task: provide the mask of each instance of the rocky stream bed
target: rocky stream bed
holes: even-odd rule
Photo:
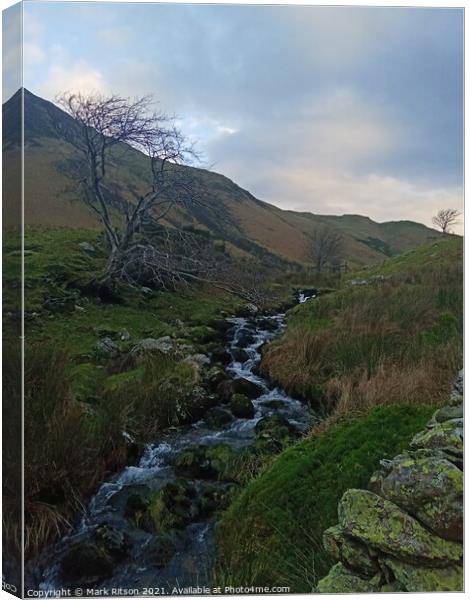
[[[103,484],[90,501],[83,516],[72,532],[44,552],[28,575],[30,588],[52,592],[59,589],[112,588],[147,590],[149,594],[168,594],[173,587],[210,585],[215,552],[214,531],[218,512],[228,505],[237,487],[236,468],[243,456],[246,461],[247,453],[260,451],[277,452],[300,435],[316,420],[306,404],[290,397],[281,389],[274,387],[258,373],[262,346],[283,331],[285,313],[267,315],[227,318],[225,379],[218,384],[216,404],[196,423],[171,428],[152,443],[146,445],[138,463],[125,468]],[[300,292],[297,299],[301,303],[315,296],[314,292]]]

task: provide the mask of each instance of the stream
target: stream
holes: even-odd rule
[[[142,489],[157,490],[178,479],[173,466],[175,458],[186,448],[197,446],[214,446],[222,443],[234,448],[242,448],[255,442],[255,426],[262,418],[276,414],[285,418],[302,433],[316,420],[307,405],[289,396],[280,388],[274,387],[264,378],[256,373],[261,360],[260,346],[281,334],[284,328],[285,313],[248,318],[238,317],[226,318],[230,325],[226,335],[226,346],[233,360],[224,368],[232,378],[244,378],[258,385],[261,392],[253,401],[255,412],[253,418],[235,418],[218,430],[210,429],[203,420],[187,426],[180,426],[163,435],[154,443],[147,444],[137,465],[128,466],[104,483],[90,501],[83,517],[72,533],[65,536],[42,556],[41,563],[47,566],[36,570],[36,579],[40,581],[39,590],[52,593],[67,584],[61,576],[61,563],[70,546],[89,536],[91,532],[104,525],[123,534],[128,542],[125,556],[115,563],[109,576],[97,582],[89,581],[89,588],[120,588],[131,594],[161,595],[170,593],[174,586],[181,588],[209,585],[214,554],[214,533],[215,517],[212,513],[188,524],[175,539],[171,558],[160,565],[155,563],[155,534],[136,527],[126,516],[126,504],[133,493]],[[315,297],[313,291],[298,293],[297,300],[301,303]],[[245,363],[234,359],[234,350],[240,348],[246,350]],[[201,483],[191,481],[196,487]]]

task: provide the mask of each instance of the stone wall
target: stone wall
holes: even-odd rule
[[[371,478],[368,490],[350,489],[343,495],[338,508],[338,524],[324,532],[324,546],[337,562],[326,577],[318,583],[317,591],[323,593],[458,591],[463,588],[463,372],[460,371],[448,405],[436,411],[426,429],[414,436],[408,451],[389,460],[381,461],[380,468]]]

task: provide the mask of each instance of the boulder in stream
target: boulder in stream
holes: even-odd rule
[[[243,348],[235,347],[236,348],[232,348],[231,352],[233,357],[235,361],[242,363],[246,362],[249,358],[249,356],[247,352]]]
[[[230,381],[225,371],[221,368],[217,366],[214,366],[209,369],[205,375],[205,381],[208,388],[212,391],[216,391],[219,385],[223,382]]]
[[[215,479],[227,481],[232,481],[231,468],[237,454],[235,450],[226,444],[219,444],[214,446],[196,446],[184,449],[180,453],[177,457],[174,464],[175,470],[178,476],[187,477],[197,479]]]
[[[182,529],[192,522],[196,521],[200,515],[200,508],[197,491],[194,485],[183,479],[178,479],[165,485],[161,489],[153,494],[150,499],[149,512],[151,518],[154,526],[154,530],[160,533],[165,533],[170,532],[175,529]]]
[[[116,564],[123,560],[128,554],[130,545],[126,535],[120,531],[106,524],[102,524],[97,527],[91,533],[76,539],[69,546],[60,563],[60,573],[62,581],[68,585],[80,587],[97,584],[111,575]]]
[[[211,354],[213,362],[219,363],[223,365],[227,365],[231,362],[232,358],[229,352],[222,346],[220,346],[212,350]]]
[[[252,399],[256,398],[262,394],[263,390],[262,386],[256,383],[245,378],[238,378],[233,380],[232,385],[232,389],[234,394],[243,394]]]
[[[221,429],[233,420],[232,416],[226,409],[215,407],[208,411],[205,417],[205,422],[208,428],[215,430]]]
[[[248,419],[252,419],[255,414],[255,409],[252,401],[246,396],[242,394],[234,394],[231,399],[230,406],[231,410],[235,417]]]
[[[300,431],[285,418],[280,415],[271,415],[271,416],[260,419],[256,425],[255,429],[256,435],[259,439],[271,440],[275,442],[281,443],[287,442],[300,436]]]

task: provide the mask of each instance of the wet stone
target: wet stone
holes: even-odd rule
[[[252,419],[255,415],[255,411],[254,406],[251,400],[246,396],[242,394],[234,394],[231,399],[230,406],[231,410],[235,417],[248,419]]]
[[[228,411],[221,408],[215,407],[208,411],[205,417],[205,422],[208,428],[216,430],[221,429],[230,423],[233,419],[232,415]]]

